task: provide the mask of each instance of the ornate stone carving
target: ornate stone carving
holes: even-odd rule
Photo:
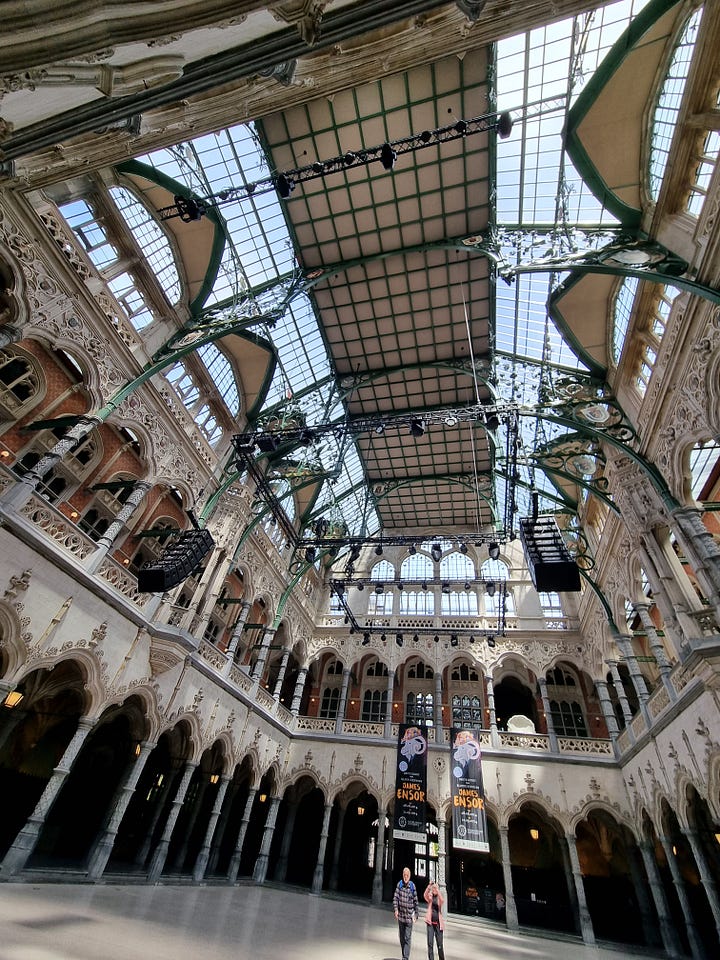
[[[0,77],[0,100],[8,93],[13,93],[22,90],[27,90],[34,91],[39,83],[40,83],[48,76],[48,71],[43,68],[38,68],[21,73],[6,75]]]

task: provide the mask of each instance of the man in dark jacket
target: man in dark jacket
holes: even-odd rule
[[[397,885],[393,899],[394,912],[399,928],[399,937],[402,953],[402,960],[409,960],[413,924],[418,918],[418,899],[415,886],[411,879],[410,868],[404,867],[402,875],[402,879]]]

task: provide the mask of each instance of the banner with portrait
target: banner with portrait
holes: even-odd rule
[[[393,832],[394,838],[419,842],[426,842],[427,751],[427,728],[424,726],[400,724],[396,760],[396,787],[394,809]]]
[[[489,847],[481,764],[481,752],[478,731],[471,729],[460,729],[452,728],[451,733],[451,751],[450,778],[452,809],[452,830],[453,844],[454,848],[482,852],[489,852]]]

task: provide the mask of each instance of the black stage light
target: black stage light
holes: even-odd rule
[[[458,646],[458,639],[457,635],[453,634],[452,636],[451,634],[450,642],[451,646],[456,647]]]
[[[425,428],[422,421],[416,419],[411,422],[409,432],[414,437],[418,438],[423,436],[425,432]]]
[[[382,594],[384,590],[384,588],[383,584],[377,584],[375,588],[375,593],[378,594]]]
[[[291,178],[284,174],[280,174],[277,178],[276,183],[276,188],[281,199],[288,199],[295,188],[295,181]]]
[[[194,572],[214,545],[214,541],[208,529],[197,529],[184,532],[175,541],[171,543],[160,557],[138,571],[138,592],[164,592],[179,584]]]
[[[396,643],[398,647],[402,647],[403,645],[404,639],[402,634],[398,633],[397,635],[396,633]]]
[[[305,560],[309,563],[314,563],[316,555],[316,551],[314,547],[307,547],[305,551]]]
[[[488,582],[486,588],[486,592],[489,597],[494,597],[496,588],[494,582]]]
[[[495,637],[491,636],[488,636],[486,641],[489,648],[495,648],[496,644],[496,642]]]
[[[408,549],[408,554],[411,555],[415,555],[417,551],[416,552],[416,548],[414,544],[411,544],[409,548]]]
[[[366,632],[363,636],[362,645],[368,645],[370,642],[370,633]]]
[[[381,544],[378,544],[375,549],[374,552],[376,556],[382,556],[383,554],[383,548]]]
[[[468,553],[468,547],[466,543],[460,543],[459,548],[460,553],[464,555]]]
[[[383,168],[388,171],[393,169],[397,158],[397,153],[390,144],[386,142],[381,148],[380,153],[380,157]]]
[[[442,546],[438,543],[434,543],[432,546],[430,551],[432,560],[437,563],[440,562],[442,555]]]
[[[495,542],[491,542],[488,546],[488,552],[490,559],[494,560],[498,560],[500,556],[500,549],[499,545]]]
[[[512,117],[509,112],[505,111],[499,115],[496,128],[500,138],[505,139],[509,137],[511,133],[513,125]]]

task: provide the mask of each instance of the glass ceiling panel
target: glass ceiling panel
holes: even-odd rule
[[[597,10],[500,41],[497,46],[497,109],[513,109],[522,104],[537,104],[521,116],[516,113],[512,136],[497,141],[496,221],[501,228],[537,235],[530,245],[533,257],[542,255],[539,242],[564,250],[574,227],[615,227],[617,221],[600,205],[577,174],[564,151],[565,112],[612,45],[649,0],[621,0]],[[495,289],[495,346],[498,352],[498,387],[500,399],[525,404],[537,403],[543,363],[584,370],[545,313],[548,295],[562,277],[550,273],[519,276],[510,286],[500,281]],[[208,306],[222,302],[260,284],[290,278],[298,268],[281,201],[273,192],[252,194],[222,208],[230,238]],[[345,412],[332,391],[332,370],[311,297],[298,296],[276,325],[263,331],[276,345],[281,360],[268,396],[269,407],[295,397],[311,423],[342,417]],[[263,179],[270,171],[254,126],[239,125],[141,158],[203,196]],[[365,503],[364,472],[353,441],[342,454],[341,477],[333,484],[325,484],[315,510],[341,511],[352,532],[358,532]],[[560,433],[562,429],[527,417],[521,419],[520,452],[521,480],[540,489],[553,489],[544,477],[532,477],[524,452]],[[327,434],[318,446],[307,451],[329,469],[337,467],[341,441]],[[508,235],[504,250],[510,264],[529,256],[526,243]],[[379,524],[373,507],[366,518],[366,530],[373,533]],[[521,514],[529,511],[529,494],[518,487]],[[499,467],[503,467],[505,440],[501,430],[498,449]],[[498,506],[503,511],[503,484],[498,477]],[[336,155],[339,145],[318,154]],[[404,94],[409,103],[415,93],[407,89]],[[534,365],[523,364],[523,357],[537,361]],[[329,176],[326,190],[334,188]],[[379,116],[389,107],[381,105]]]

